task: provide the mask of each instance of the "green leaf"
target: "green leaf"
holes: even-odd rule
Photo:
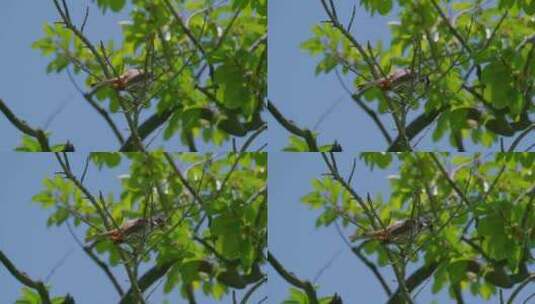
[[[481,79],[483,83],[488,86],[485,90],[484,97],[492,102],[497,109],[504,109],[512,100],[516,102],[518,94],[513,85],[514,80],[509,69],[504,64],[494,61],[483,68]]]
[[[97,5],[101,8],[103,12],[106,12],[109,7],[113,12],[117,12],[121,10],[124,6],[126,4],[126,0],[97,0]]]
[[[109,168],[113,168],[119,165],[121,161],[121,155],[120,153],[108,152],[92,152],[90,155],[92,161],[101,169],[104,165]]]
[[[325,226],[329,226],[331,223],[335,221],[338,216],[338,212],[333,208],[328,208],[317,218],[316,223],[315,222],[316,227]]]
[[[514,129],[511,126],[502,115],[498,117],[489,120],[485,123],[485,127],[490,131],[497,134],[505,136],[513,136],[515,133]]]
[[[447,268],[449,276],[450,281],[453,283],[457,283],[466,278],[466,271],[469,260],[465,259],[459,259],[453,261],[448,264]]]
[[[217,95],[220,100],[222,100],[225,106],[230,109],[237,109],[248,103],[250,98],[249,91],[247,87],[248,80],[245,77],[244,73],[238,65],[231,62],[232,61],[227,61],[215,70],[215,79],[219,85],[219,89]]]
[[[32,289],[25,287],[21,288],[22,293],[21,297],[17,300],[16,299],[15,304],[39,304],[42,302],[38,293]]]
[[[290,152],[306,152],[309,150],[306,141],[300,137],[293,135],[292,134],[289,138],[289,145],[283,149],[283,151]]]
[[[494,293],[495,293],[495,289],[492,285],[488,284],[484,283],[486,284],[482,284],[479,290],[480,293],[484,300],[489,300]]]
[[[176,267],[180,272],[181,276],[183,282],[187,284],[194,281],[199,279],[200,275],[199,268],[200,262],[197,260],[192,260],[182,263],[181,265]]]
[[[535,14],[535,1],[533,0],[525,0],[524,3],[523,8],[526,13],[526,14],[531,15]]]
[[[381,15],[386,15],[392,10],[393,4],[392,0],[384,0],[377,2],[379,6],[378,5],[378,10]]]
[[[28,135],[23,135],[21,144],[15,149],[15,151],[24,152],[41,152],[41,147],[39,143],[35,138]]]
[[[114,12],[118,12],[125,6],[126,2],[126,0],[110,0],[110,4],[109,2],[110,7]]]
[[[235,118],[226,118],[221,120],[220,120],[217,125],[220,129],[232,135],[239,136],[245,136],[247,133],[247,131],[239,121]]]
[[[391,164],[392,160],[392,154],[390,153],[384,153],[366,152],[362,152],[360,155],[360,159],[364,160],[364,161],[368,167],[369,166],[372,170],[375,166],[377,166],[382,169],[386,168]]]
[[[304,292],[299,289],[291,287],[289,290],[290,293],[287,299],[282,302],[282,304],[307,304],[309,303],[308,298]]]

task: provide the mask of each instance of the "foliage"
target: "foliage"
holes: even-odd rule
[[[71,67],[75,74],[84,74],[88,86],[121,74],[129,68],[143,69],[150,77],[140,90],[129,90],[120,92],[108,86],[84,92],[84,98],[95,108],[100,107],[99,113],[108,112],[115,114],[123,113],[129,126],[130,136],[142,141],[160,126],[165,125],[164,139],[169,140],[177,134],[192,150],[194,138],[200,138],[208,143],[220,145],[234,136],[242,137],[264,125],[260,115],[266,92],[266,58],[267,6],[266,1],[235,0],[216,3],[212,0],[193,1],[149,0],[128,1],[122,0],[98,0],[97,4],[103,13],[128,11],[131,19],[121,23],[122,37],[121,41],[91,42],[83,30],[92,26],[89,10],[84,20],[76,22],[71,19],[68,7],[63,7],[54,0],[63,21],[44,24],[44,36],[33,43],[33,48],[40,50],[43,55],[53,57],[47,67],[47,73],[60,73]],[[120,142],[124,151],[139,150],[133,142]],[[32,151],[34,145],[24,140],[20,149]],[[138,121],[142,113],[149,116],[152,120]]]
[[[128,173],[120,176],[121,189],[118,193],[92,194],[81,178],[73,176],[67,161],[62,163],[63,174],[44,179],[43,189],[32,198],[43,208],[52,210],[47,222],[48,226],[62,226],[72,221],[76,227],[85,228],[87,238],[84,250],[92,252],[98,256],[107,256],[108,264],[113,267],[122,266],[135,273],[140,264],[153,265],[123,297],[120,303],[134,303],[136,287],[143,291],[165,275],[164,291],[168,293],[177,287],[185,298],[191,297],[191,293],[199,291],[218,300],[232,289],[243,289],[262,280],[264,276],[260,266],[265,263],[263,252],[267,245],[267,204],[266,199],[267,155],[263,153],[226,154],[220,157],[190,153],[170,155],[159,152],[147,153],[92,153],[88,161],[99,168],[101,175],[123,163],[129,164]],[[162,229],[155,229],[138,241],[118,244],[107,238],[98,237],[104,231],[112,229],[130,219],[150,217],[162,213],[166,221]],[[179,168],[188,166],[184,171]],[[91,243],[95,238],[100,241]]]
[[[411,140],[432,124],[436,124],[432,136],[434,143],[448,135],[450,144],[458,150],[464,150],[463,141],[468,139],[487,148],[501,139],[533,131],[533,61],[535,50],[535,40],[533,34],[533,15],[535,8],[533,1],[406,1],[379,1],[363,0],[359,3],[371,15],[378,13],[382,15],[397,13],[399,21],[389,23],[390,29],[390,42],[388,46],[381,40],[374,44],[358,41],[349,21],[340,20],[332,1],[322,0],[329,20],[312,28],[312,37],[301,45],[311,56],[320,57],[315,73],[331,73],[336,69],[353,76],[354,84],[351,96],[358,104],[365,104],[383,120],[389,117],[396,123],[396,137],[394,141],[386,138],[389,151],[411,150]],[[360,90],[368,83],[401,68],[407,68],[422,78],[418,81],[412,81],[408,91],[384,91],[376,87]],[[418,85],[425,78],[429,80],[429,85]],[[420,118],[409,121],[410,116]]]
[[[382,153],[362,153],[361,157],[369,168],[377,167],[381,169],[399,166],[399,174],[390,178],[391,193],[386,193],[386,198],[379,194],[368,196],[367,202],[354,191],[348,183],[333,169],[332,174],[312,180],[312,191],[302,198],[303,203],[314,209],[322,210],[316,221],[317,227],[328,227],[338,220],[346,229],[355,230],[360,234],[375,230],[383,224],[387,226],[397,221],[425,217],[431,218],[432,225],[429,230],[418,234],[409,242],[394,245],[371,239],[363,242],[352,250],[362,249],[366,256],[375,256],[377,265],[381,267],[393,267],[393,263],[406,267],[409,262],[419,267],[432,269],[427,276],[433,276],[432,292],[436,293],[445,288],[449,290],[451,296],[456,298],[456,289],[465,290],[486,300],[497,294],[498,289],[515,288],[530,277],[529,268],[533,263],[531,252],[535,245],[535,215],[533,211],[535,194],[535,176],[533,169],[535,158],[534,153],[500,153],[490,156],[480,154],[451,156],[447,154],[419,153],[386,154]],[[425,281],[426,277],[420,277],[418,283],[409,288],[409,292]],[[399,294],[391,297],[389,303],[399,303]],[[452,168],[449,172],[444,168]]]
[[[296,288],[290,288],[289,290],[289,294],[288,298],[281,304],[308,304],[310,303],[305,293],[300,290]],[[331,304],[332,297],[325,297],[320,299],[319,300],[319,304]]]
[[[297,136],[291,135],[289,138],[289,142],[288,146],[284,149],[284,151],[289,152],[307,152],[309,151],[309,147],[306,141]],[[332,151],[334,147],[335,148],[337,144],[335,143],[336,144],[331,144],[325,145],[318,147],[319,152],[327,152]],[[312,134],[315,140],[317,134]]]

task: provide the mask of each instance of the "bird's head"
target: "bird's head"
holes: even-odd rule
[[[160,226],[164,225],[166,221],[166,217],[162,214],[158,214],[160,215],[153,216],[151,219],[151,224],[154,226]]]

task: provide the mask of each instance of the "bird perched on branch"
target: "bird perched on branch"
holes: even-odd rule
[[[427,83],[428,81],[427,77],[418,77],[415,72],[407,68],[405,68],[396,70],[390,74],[385,77],[374,80],[363,84],[359,86],[359,90],[363,91],[367,90],[373,87],[377,87],[384,91],[391,91],[396,89],[400,87],[411,83],[414,81],[422,79]]]
[[[421,218],[416,218],[398,221],[383,229],[367,232],[363,234],[356,233],[349,237],[351,241],[356,241],[362,239],[378,240],[387,243],[403,243],[413,239],[424,229],[432,227],[429,219],[423,217]]]
[[[129,240],[139,239],[146,235],[156,228],[165,224],[165,219],[162,215],[159,215],[148,218],[138,218],[129,220],[123,223],[120,227],[95,235],[89,237],[85,240],[88,241],[95,240],[87,245],[86,248],[92,248],[99,242],[105,239],[109,239],[115,243],[118,244],[131,241]]]
[[[108,85],[120,91],[128,89],[141,84],[146,81],[150,77],[150,73],[146,73],[143,69],[139,69],[133,68],[134,69],[129,69],[119,76],[96,83],[90,85],[95,89]]]

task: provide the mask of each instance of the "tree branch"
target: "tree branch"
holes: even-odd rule
[[[454,283],[452,287],[454,296],[456,300],[457,304],[465,304],[464,297],[463,299],[462,291],[460,283]]]
[[[155,113],[145,120],[138,128],[137,132],[141,141],[142,141],[147,137],[153,132],[160,127],[169,119],[176,109],[177,108],[173,108],[160,113]],[[118,150],[121,152],[126,152],[133,151],[135,146],[135,139],[132,135],[127,138],[123,146]]]
[[[112,65],[107,60],[105,54],[101,55],[95,47],[79,29],[72,22],[66,2],[62,0],[63,8],[59,5],[58,0],[53,0],[55,6],[61,17],[63,23],[75,36],[79,38],[82,42],[91,52],[102,69],[106,79],[110,79],[112,76],[108,68],[107,63],[110,65],[111,69],[115,72]],[[126,120],[132,136],[134,145],[136,146],[136,150],[143,151],[144,148],[137,132],[138,131],[136,123],[132,116],[129,113],[129,108],[126,104],[122,96],[117,95],[119,103],[123,111],[124,116]]]
[[[352,252],[366,265],[378,280],[383,288],[387,295],[390,296],[392,295],[392,292],[389,287],[382,275],[379,271],[376,265],[369,261],[367,258],[361,251],[366,242],[361,243],[358,247],[351,247]]]
[[[208,64],[210,77],[214,82],[214,68],[209,59],[207,52],[190,30],[186,25],[180,16],[176,11],[172,5],[168,0],[164,0],[165,4],[179,25],[186,35],[195,46],[200,52]]]
[[[434,153],[429,153],[429,154],[436,166],[439,170],[444,178],[448,181],[449,184],[459,196],[468,207],[470,206],[470,202],[463,191],[460,188],[455,181],[452,180],[441,163],[440,162]]]
[[[380,130],[383,136],[386,140],[389,145],[392,145],[392,139],[390,135],[386,129],[384,125],[375,111],[374,111],[369,107],[360,99],[359,94],[352,94],[351,96],[355,103],[360,106],[362,110],[364,110],[369,117],[373,120],[376,125]]]
[[[528,135],[532,133],[535,128],[535,124],[530,124],[532,125],[527,128],[516,137],[511,145],[508,150],[508,152],[514,152],[519,144],[520,144],[523,138]]]
[[[124,296],[124,292],[121,287],[113,273],[111,271],[107,264],[100,260],[91,250],[91,248],[86,248],[73,232],[71,225],[67,221],[67,227],[69,232],[75,241],[90,258],[106,275],[120,296]]]
[[[226,285],[236,288],[243,288],[249,284],[258,282],[265,278],[265,274],[261,273],[257,264],[253,264],[251,273],[243,275],[238,273],[233,273],[227,276],[223,275],[227,272],[218,273],[217,280]],[[164,276],[169,270],[172,267],[179,262],[179,259],[173,259],[161,264],[157,264],[143,274],[137,282],[140,291],[143,292]],[[198,262],[197,271],[205,273],[211,276],[216,275],[216,267],[208,261],[201,260],[196,262]],[[124,297],[120,300],[119,304],[136,304],[134,295],[134,291],[131,287],[127,292]]]
[[[455,28],[448,18],[442,10],[435,0],[431,0],[431,2],[437,12],[450,31],[457,39],[461,44],[465,50],[470,54],[468,55],[472,55],[472,51],[470,47],[468,45],[465,40]]]
[[[124,143],[124,139],[122,135],[117,126],[107,111],[96,102],[93,99],[91,93],[85,93],[78,85],[69,69],[67,69],[67,74],[71,82],[75,88],[84,98],[90,105],[106,122],[122,146]]]
[[[318,300],[314,286],[308,281],[303,281],[296,277],[294,274],[287,271],[273,255],[271,252],[268,252],[268,261],[280,276],[286,281],[290,284],[298,288],[304,290],[308,298],[310,304],[319,304],[319,300]]]
[[[295,123],[285,118],[283,115],[275,106],[270,100],[267,105],[268,110],[279,123],[287,130],[291,133],[304,139],[308,146],[310,152],[318,152],[319,150],[316,140],[313,135],[311,131],[307,129],[302,129],[295,125]]]
[[[95,197],[89,191],[76,177],[72,172],[69,164],[67,155],[63,153],[64,159],[62,159],[59,153],[54,153],[59,163],[63,170],[63,174],[84,194],[99,214],[107,230],[110,230],[111,226],[108,220],[108,216],[116,228],[119,227],[107,210],[104,203],[101,195],[100,199],[103,206],[100,205]],[[140,304],[145,302],[140,291],[137,285],[137,280],[131,262],[127,259],[123,250],[120,246],[116,246],[119,255],[124,265],[123,265],[130,281],[134,289],[136,297]]]
[[[39,128],[35,129],[29,126],[26,121],[19,119],[7,106],[1,98],[0,100],[0,110],[6,117],[17,129],[23,133],[32,137],[36,138],[40,145],[43,152],[50,152],[51,150],[48,140],[44,131]]]
[[[143,274],[139,280],[138,279],[137,285],[142,293],[147,289],[153,284],[164,276],[167,272],[178,260],[171,260],[171,261],[158,265],[158,264],[153,267]],[[136,297],[134,295],[134,291],[131,287],[126,293],[122,299],[120,300],[119,304],[127,304],[132,303],[132,304],[136,303],[135,301]]]
[[[267,282],[268,278],[266,277],[264,277],[264,278],[251,287],[245,294],[245,295],[240,302],[240,304],[247,304],[249,299],[256,290],[263,284]]]
[[[24,285],[37,291],[40,297],[43,304],[51,304],[50,296],[47,289],[42,281],[35,281],[29,278],[27,274],[17,269],[16,267],[0,249],[0,261],[6,268],[18,281]]]
[[[410,275],[409,278],[406,279],[405,284],[409,292],[411,292],[417,287],[429,278],[437,268],[440,263],[436,262],[421,267]],[[400,304],[404,303],[404,297],[400,288],[398,288],[393,295],[387,302],[387,304]]]
[[[206,206],[206,205],[204,201],[196,190],[191,186],[189,182],[184,176],[178,167],[175,163],[170,154],[164,151],[164,155],[175,174],[190,193],[201,206]]]
[[[516,298],[523,288],[527,286],[531,281],[535,281],[535,273],[533,273],[529,275],[530,276],[512,292],[510,297],[507,303],[509,304],[513,304],[514,302],[512,301]]]
[[[406,128],[406,136],[408,141],[410,141],[423,130],[431,124],[445,109],[443,108],[427,113],[422,113],[409,124]],[[392,144],[388,147],[387,152],[398,152],[404,150],[404,139],[398,135],[394,140]]]
[[[68,29],[72,31],[74,35],[78,37],[91,52],[102,69],[104,74],[106,78],[111,78],[111,75],[109,71],[105,61],[101,55],[98,52],[94,46],[81,31],[77,29],[75,25],[73,24],[71,19],[69,15],[68,8],[65,2],[63,2],[64,6],[62,9],[57,0],[53,0],[57,10],[61,17],[64,24]]]
[[[375,80],[377,80],[382,76],[386,76],[381,67],[375,59],[372,54],[368,54],[362,45],[355,39],[344,25],[340,23],[337,15],[335,6],[333,1],[329,0],[329,5],[327,5],[326,0],[321,0],[322,5],[330,20],[329,20],[333,27],[339,30],[342,35],[346,37],[349,41],[357,50],[368,66],[370,72]],[[407,132],[404,123],[405,117],[399,117],[396,113],[396,109],[392,100],[388,95],[383,92],[384,97],[399,134],[400,144],[404,146],[404,149],[410,149],[409,139],[406,134]]]
[[[365,102],[362,101],[361,97],[366,90],[362,90],[361,92],[357,93],[353,93],[345,84],[337,68],[335,74],[341,86],[357,105],[369,116],[380,130],[388,145],[392,145],[392,139],[390,135],[386,129],[378,114],[374,110],[367,106]],[[351,70],[351,66],[342,58],[345,67]],[[352,12],[355,13],[355,10]]]

